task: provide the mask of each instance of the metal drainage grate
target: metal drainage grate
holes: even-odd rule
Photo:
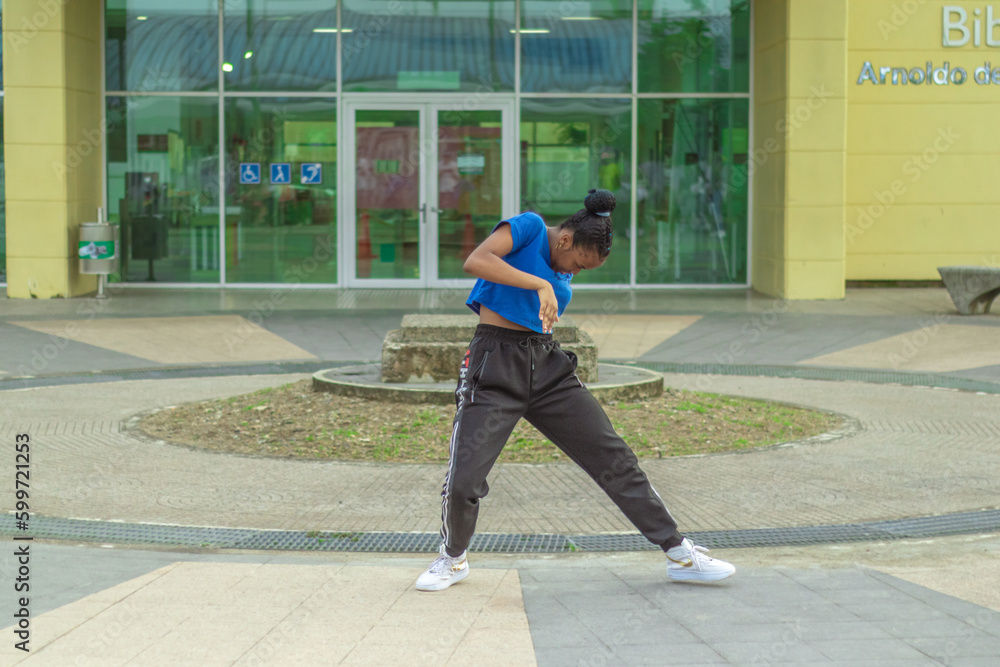
[[[423,553],[437,551],[441,540],[438,533],[380,532],[289,531],[175,526],[33,516],[30,522],[31,536],[39,539],[145,545],[231,549],[297,551],[400,552]],[[1000,532],[1000,509],[935,516],[862,523],[778,528],[692,532],[687,536],[709,548],[737,548],[811,545],[827,543],[901,539],[977,533]],[[585,535],[480,533],[475,535],[470,548],[479,552],[512,553],[562,553],[576,551],[635,551],[657,549],[639,534],[607,534]],[[0,515],[0,535],[26,535],[17,531],[13,514]]]
[[[908,386],[938,387],[996,394],[1000,394],[1000,383],[950,376],[919,373],[905,373],[889,371],[783,366],[706,364],[662,362],[637,362],[633,365],[656,371],[669,373],[712,375],[769,377],[835,381],[853,381],[880,384],[892,384]]]

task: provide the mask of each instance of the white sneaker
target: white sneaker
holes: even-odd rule
[[[464,579],[469,575],[469,569],[467,558],[467,552],[463,552],[459,557],[450,557],[447,553],[443,544],[440,549],[440,555],[418,579],[416,583],[417,590],[424,591],[436,591],[443,590]]]
[[[727,578],[735,573],[735,567],[730,563],[707,556],[708,549],[695,545],[685,537],[680,545],[669,549],[666,553],[668,564],[667,570],[669,579],[677,581],[716,581]]]

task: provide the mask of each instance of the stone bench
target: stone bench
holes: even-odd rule
[[[952,266],[948,267],[939,267],[938,271],[959,313],[965,315],[989,313],[993,301],[1000,293],[1000,267],[972,266]]]
[[[400,383],[457,380],[460,366],[478,323],[478,315],[407,315],[403,317],[401,329],[390,331],[384,339],[382,350],[382,378],[384,382]],[[587,333],[575,327],[556,325],[552,334],[564,350],[575,353],[578,358],[577,374],[583,382],[598,382],[597,346]]]

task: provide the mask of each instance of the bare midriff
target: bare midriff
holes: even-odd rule
[[[514,323],[495,312],[480,304],[480,323],[500,327],[524,331],[531,331],[530,329],[521,325]]]

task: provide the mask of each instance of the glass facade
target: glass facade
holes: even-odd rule
[[[3,147],[3,78],[2,55],[2,43],[0,43],[0,283],[6,283],[6,223],[4,154]],[[0,32],[2,32],[2,11],[0,11]]]
[[[336,220],[337,128],[335,100],[324,98],[275,98],[238,97],[227,99],[225,108],[226,144],[225,180],[226,184],[226,281],[234,283],[335,283],[337,279],[337,233]],[[258,183],[246,183],[240,167],[247,164],[268,165],[287,165],[288,182],[275,182],[271,173],[262,173]]]
[[[218,282],[220,278],[218,105],[215,99],[177,96],[115,96],[107,98],[107,176],[108,220],[120,224],[122,254],[121,279],[130,282],[150,281],[188,283]]]
[[[535,209],[553,226],[580,208],[588,188],[609,188],[618,199],[612,253],[602,269],[577,275],[578,285],[747,284],[750,37],[750,0],[521,0],[339,0],[301,0],[290,4],[263,0],[106,0],[107,193],[109,217],[123,226],[123,280],[189,283],[343,285],[382,279],[398,286],[441,286],[466,277],[461,263],[505,215]],[[350,155],[337,153],[348,142]]]
[[[750,34],[750,0],[638,0],[638,90],[642,93],[675,92],[680,93],[749,92]]]
[[[218,88],[219,3],[215,0],[186,0],[179,2],[160,0],[106,0],[105,24],[106,90],[140,92],[213,90]]]
[[[515,2],[511,0],[344,0],[342,22],[344,91],[514,91],[514,26]]]
[[[632,5],[631,0],[592,0],[588,2],[568,2],[564,0],[521,0],[521,92],[631,93]]]
[[[337,23],[335,4],[329,0],[300,0],[294,3],[276,3],[265,0],[227,0],[224,5],[223,75],[226,90],[235,91],[336,91]]]
[[[3,145],[3,107],[4,99],[1,91],[0,93],[0,283],[6,283],[6,217],[5,194],[5,175]]]
[[[637,283],[744,284],[747,280],[747,211],[748,99],[644,99],[639,101],[638,120],[638,138],[637,221]]]
[[[530,98],[522,100],[521,117],[521,209],[538,211],[549,226],[557,225],[583,207],[583,199],[590,188],[599,187],[615,193],[617,204],[612,217],[617,234],[612,243],[613,249],[600,270],[580,272],[574,279],[574,284],[602,283],[627,284],[630,279],[629,245],[631,212],[630,208],[628,159],[631,139],[631,103],[630,99],[604,98]]]

